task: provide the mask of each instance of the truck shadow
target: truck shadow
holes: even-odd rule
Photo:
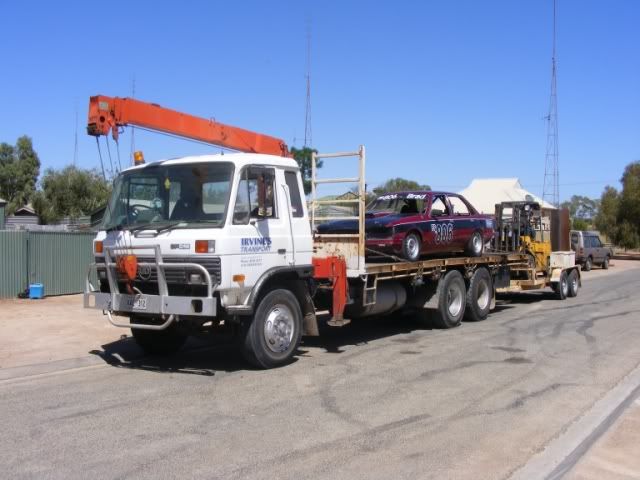
[[[161,373],[175,373],[206,376],[213,376],[218,372],[250,371],[255,369],[242,358],[230,335],[225,335],[209,340],[190,338],[185,346],[176,355],[166,356],[157,356],[145,355],[130,335],[123,335],[119,340],[102,345],[102,349],[89,351],[113,367]],[[410,345],[420,341],[420,333],[438,329],[430,325],[420,322],[415,315],[394,314],[389,316],[355,320],[346,326],[337,328],[326,325],[326,318],[320,318],[320,337],[303,337],[301,345],[293,359],[292,364],[306,356],[313,356],[312,349],[321,349],[328,353],[339,354],[345,352],[344,346],[364,346],[389,337],[394,343]],[[523,293],[500,294],[495,308],[486,321],[490,322],[493,316],[497,317],[520,304],[527,304],[554,297],[552,292],[529,292]]]
[[[253,369],[242,358],[236,348],[231,344],[208,342],[194,338],[190,338],[182,349],[174,355],[161,356],[153,355],[145,355],[132,337],[123,335],[120,340],[103,345],[101,350],[93,350],[88,353],[98,356],[106,363],[113,367],[161,373],[175,373],[205,376],[213,376],[218,372],[230,372]]]

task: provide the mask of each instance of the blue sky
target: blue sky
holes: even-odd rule
[[[4,69],[0,78],[0,140],[12,143],[22,134],[31,135],[44,167],[61,167],[73,161],[76,108],[79,116],[79,164],[84,167],[99,167],[95,139],[84,134],[89,95],[130,96],[134,76],[137,97],[179,110],[284,138],[289,145],[301,145],[304,132],[306,28],[310,21],[312,34],[312,117],[314,146],[324,152],[367,147],[367,176],[370,187],[400,175],[441,189],[460,190],[476,177],[519,177],[526,188],[540,195],[542,188],[550,75],[552,0],[381,2],[218,2],[214,1],[152,2],[35,2],[25,1],[2,4],[3,32],[0,49]],[[558,0],[558,96],[561,199],[578,193],[598,197],[606,183],[616,185],[626,164],[640,157],[640,2],[634,0]],[[147,160],[219,151],[214,148],[136,130],[136,146],[144,151]],[[124,161],[130,151],[130,132],[122,136],[120,150]],[[340,162],[324,174],[348,173]]]

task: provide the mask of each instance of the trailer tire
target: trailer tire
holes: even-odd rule
[[[245,325],[242,346],[242,352],[245,359],[254,366],[265,369],[277,367],[289,363],[300,343],[302,331],[302,313],[297,299],[293,293],[284,289],[276,289],[267,293],[259,302],[254,314]]]
[[[438,308],[434,310],[431,316],[432,323],[438,328],[446,329],[456,327],[460,324],[465,312],[466,300],[466,288],[464,280],[460,272],[456,270],[451,270],[445,274],[441,281],[442,283],[439,288]]]
[[[579,279],[577,271],[573,269],[568,276],[568,288],[567,297],[575,297],[578,295],[579,283]]]
[[[187,335],[179,332],[176,323],[173,323],[163,330],[149,330],[134,328],[131,329],[132,335],[138,345],[146,354],[155,355],[170,355],[175,353],[180,350],[186,341]],[[135,323],[150,324],[156,324],[163,323],[153,319],[132,317],[132,322],[135,318]]]
[[[563,271],[560,276],[559,280],[554,288],[556,295],[559,300],[563,300],[566,299],[569,293],[569,282],[567,272]]]
[[[473,233],[468,242],[465,250],[467,254],[472,257],[480,257],[484,252],[484,243],[481,232],[477,231]]]
[[[469,321],[480,321],[486,319],[491,309],[491,300],[493,293],[493,288],[491,276],[489,272],[486,268],[478,268],[473,274],[470,280],[466,295],[465,319]]]

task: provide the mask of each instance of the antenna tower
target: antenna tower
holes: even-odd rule
[[[542,199],[559,208],[559,173],[558,150],[558,125],[556,77],[557,73],[556,64],[556,0],[553,0],[553,31],[552,54],[552,65],[551,86],[549,108],[549,112],[546,118],[547,122],[547,136],[545,160],[545,169]]]

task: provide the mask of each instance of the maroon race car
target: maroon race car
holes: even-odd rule
[[[381,252],[399,255],[410,261],[416,261],[423,255],[463,252],[471,256],[479,256],[483,254],[485,244],[491,240],[494,234],[494,216],[479,214],[471,204],[461,195],[445,192],[415,191],[409,192],[390,193],[380,196],[369,205],[366,215],[365,227],[366,235],[366,246],[370,252]],[[357,233],[357,222],[350,220],[340,220],[318,225],[318,233]]]

